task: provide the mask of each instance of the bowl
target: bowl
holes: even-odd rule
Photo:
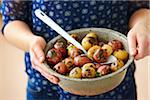
[[[83,79],[71,78],[60,74],[51,69],[49,65],[48,65],[46,61],[44,61],[43,66],[50,74],[54,75],[60,79],[59,83],[58,84],[61,88],[68,92],[72,93],[73,94],[84,96],[91,96],[101,94],[109,91],[113,89],[119,85],[123,80],[126,74],[127,70],[127,69],[132,62],[133,61],[133,57],[129,55],[129,58],[125,65],[123,67],[116,71],[107,75],[95,78],[89,79]],[[130,51],[128,49],[127,40],[126,36],[116,31],[110,29],[102,28],[83,28],[81,29],[77,29],[67,32],[70,34],[77,34],[80,38],[81,39],[90,31],[96,32],[96,33],[101,40],[106,41],[110,41],[115,39],[120,41],[122,42],[124,47],[126,51]],[[48,42],[44,51],[45,53],[46,54],[49,49],[53,47],[54,44],[57,40],[63,38],[59,35]]]

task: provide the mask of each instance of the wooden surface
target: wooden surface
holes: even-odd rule
[[[25,96],[26,88],[27,77],[24,71],[25,69],[23,58],[24,52],[8,44],[2,36],[0,33],[0,99],[3,100],[26,100]],[[137,67],[136,74],[135,73],[137,87],[138,95],[138,100],[150,100],[150,79],[150,57],[146,57],[146,58],[136,62]],[[1,19],[0,21],[0,27],[1,25]]]

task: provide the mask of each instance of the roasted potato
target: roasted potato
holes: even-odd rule
[[[117,62],[118,63],[112,63],[110,69],[111,67],[111,71],[114,72],[118,70],[119,69],[124,66],[124,62],[123,61],[118,59]]]
[[[87,37],[91,37],[95,39],[98,39],[98,35],[97,37],[96,33],[92,32],[90,32],[85,36]]]
[[[90,59],[85,55],[84,54],[82,55],[76,56],[74,59],[74,64],[79,67],[80,67],[87,63],[91,63],[92,62],[91,59]]]
[[[72,58],[73,58],[81,54],[82,52],[82,51],[71,44],[67,47],[68,51],[68,55]]]
[[[85,78],[92,78],[96,76],[96,72],[94,68],[96,66],[92,63],[88,63],[84,65],[83,64],[82,71],[82,77]]]
[[[89,50],[92,46],[97,45],[97,40],[94,38],[90,37],[86,37],[84,38],[83,38],[81,43],[83,47],[85,50]]]
[[[101,65],[97,70],[98,73],[100,73],[100,75],[105,75],[110,73],[111,72],[110,67],[109,65]]]
[[[61,61],[62,57],[62,55],[60,51],[54,48],[53,48],[49,50],[46,55],[46,59],[48,63],[48,64],[53,65],[54,65]]]
[[[97,70],[100,66],[103,66],[99,63],[95,63],[95,67],[93,67]]]
[[[101,49],[97,49],[93,56],[94,60],[99,63],[106,62],[108,58],[108,54],[107,54],[106,50],[99,48]]]
[[[101,48],[105,43],[101,41],[99,41],[98,44]]]
[[[123,49],[123,45],[122,42],[121,42],[118,40],[113,40],[109,42],[108,45],[112,46],[113,51],[115,51],[119,49]]]
[[[79,37],[75,34],[71,34],[71,38],[72,36],[75,40],[79,41]]]
[[[118,51],[114,51],[113,55],[117,58],[123,61],[126,61],[128,58],[128,52],[124,50],[116,50]]]
[[[75,40],[79,41],[79,37],[75,34],[73,34],[69,35],[75,39]],[[68,44],[70,44],[70,42],[68,40]]]
[[[69,74],[69,77],[76,78],[81,78],[82,76],[82,72],[81,68],[77,67],[76,67],[72,69]]]
[[[113,50],[111,46],[107,44],[104,44],[102,47],[102,49],[105,49],[109,57],[113,52]]]
[[[59,73],[62,74],[66,74],[67,73],[67,69],[66,65],[62,62],[60,62],[54,66],[54,70]]]
[[[61,42],[57,42],[54,44],[54,48],[60,51],[63,55],[61,56],[65,57],[67,53],[66,46],[63,42],[59,41]]]
[[[65,58],[62,62],[66,65],[68,72],[73,68],[74,63],[74,59],[70,57],[69,58]]]
[[[88,50],[87,55],[90,59],[93,59],[93,56],[97,49],[102,48],[100,46],[96,45],[94,46],[93,46]]]

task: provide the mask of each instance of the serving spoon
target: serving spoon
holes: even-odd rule
[[[54,30],[63,37],[75,46],[80,49],[87,55],[87,51],[83,48],[81,44],[73,38],[64,30],[57,24],[49,17],[42,11],[40,9],[36,9],[38,10],[35,10],[35,15],[46,24]],[[100,64],[106,64],[115,63],[117,59],[115,59],[117,58],[111,55],[108,59],[108,61]]]
[[[57,24],[49,17],[42,11],[40,9],[36,9],[38,10],[35,10],[35,15],[46,24],[54,30],[63,37],[75,46],[80,49],[86,54],[87,54],[86,50],[82,47],[82,45],[73,38],[64,30]]]

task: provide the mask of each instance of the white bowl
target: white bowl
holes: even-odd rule
[[[132,63],[133,59],[133,57],[129,55],[129,58],[125,65],[120,69],[115,72],[111,73],[107,75],[95,78],[89,79],[83,79],[71,78],[60,74],[52,70],[49,66],[45,60],[44,65],[44,66],[48,71],[50,74],[54,75],[60,79],[59,86],[66,91],[67,91],[74,94],[81,95],[85,95],[89,96],[96,95],[107,92],[113,89],[119,85],[123,80],[126,74],[127,69],[130,64]],[[96,32],[99,38],[99,39],[103,40],[110,41],[115,39],[120,41],[122,42],[124,47],[127,52],[128,50],[127,40],[126,36],[116,31],[110,29],[102,28],[84,28],[80,29],[76,29],[68,32],[70,34],[78,34],[81,40],[89,31],[93,31]],[[53,46],[57,39],[63,38],[60,35],[50,41],[48,43],[45,50],[45,55],[49,49],[53,47]]]

